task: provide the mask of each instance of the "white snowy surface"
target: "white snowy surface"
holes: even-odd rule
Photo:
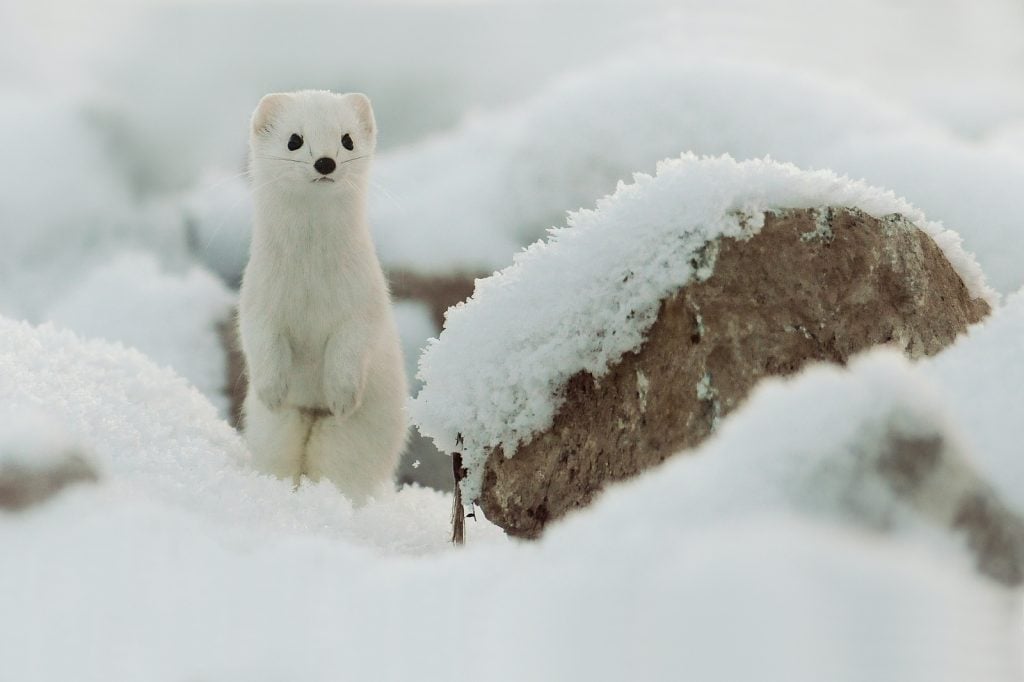
[[[300,679],[315,682],[342,679],[409,680],[553,680],[692,679],[751,679],[919,682],[1018,679],[1018,616],[1011,599],[956,567],[943,566],[933,555],[876,538],[778,517],[688,534],[674,533],[653,544],[631,541],[632,518],[606,530],[616,541],[595,543],[566,534],[539,546],[473,549],[436,558],[381,560],[346,544],[294,539],[246,551],[222,543],[192,519],[144,504],[118,509],[100,492],[73,491],[58,502],[14,522],[0,517],[0,535],[7,546],[18,546],[20,561],[0,560],[5,608],[0,614],[5,670],[13,679],[64,680]]]
[[[958,236],[925,219],[920,211],[886,191],[824,171],[807,171],[768,160],[737,162],[728,157],[699,158],[690,154],[659,164],[657,176],[637,174],[632,184],[620,184],[615,194],[599,200],[596,209],[571,213],[565,227],[551,231],[546,241],[536,243],[516,257],[515,264],[478,283],[472,298],[448,311],[444,331],[421,355],[419,376],[425,384],[410,406],[413,422],[445,452],[461,451],[470,474],[463,489],[471,500],[479,491],[479,476],[488,449],[501,445],[506,456],[513,456],[518,445],[548,426],[562,401],[561,389],[570,377],[583,370],[598,378],[625,353],[639,348],[656,317],[660,301],[691,280],[709,277],[714,263],[701,263],[700,248],[717,237],[748,237],[760,229],[766,209],[854,206],[876,217],[899,212],[933,237],[974,295],[996,302],[973,258],[960,248]]]
[[[124,252],[114,257],[109,263],[98,267],[72,286],[72,290],[45,313],[43,317],[84,337],[100,338],[135,348],[160,365],[169,366],[195,386],[226,415],[227,409],[227,359],[217,325],[230,321],[236,296],[213,275],[196,265],[180,275],[162,270],[155,257],[148,252]]]
[[[949,429],[904,360],[883,352],[846,370],[825,367],[760,390],[705,448],[614,489],[533,544],[491,543],[481,524],[470,524],[470,545],[465,551],[440,553],[449,497],[408,489],[354,513],[328,486],[291,488],[245,471],[240,443],[199,395],[132,352],[48,329],[0,322],[1,401],[46,404],[54,415],[106,460],[109,476],[101,485],[73,488],[28,513],[0,515],[0,544],[18,549],[0,556],[0,656],[11,679],[63,680],[300,679],[451,680],[454,672],[484,679],[674,679],[683,669],[691,679],[873,680],[914,681],[1020,680],[1021,599],[976,576],[964,548],[899,512],[856,463],[871,454],[872,428],[902,413],[902,426]]]

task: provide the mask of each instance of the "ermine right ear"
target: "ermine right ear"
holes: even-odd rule
[[[270,130],[272,120],[283,107],[288,96],[286,93],[272,93],[264,96],[260,101],[252,116],[251,127],[253,134],[258,135],[266,134]]]

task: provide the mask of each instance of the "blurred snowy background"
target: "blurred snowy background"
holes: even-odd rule
[[[828,168],[893,190],[962,236],[997,290],[1007,295],[1024,285],[1024,213],[1024,5],[1018,0],[811,0],[451,1],[270,3],[191,0],[6,0],[0,14],[0,316],[70,329],[83,337],[124,343],[193,384],[227,417],[228,368],[220,327],[230,316],[248,247],[249,209],[245,167],[248,115],[264,92],[305,88],[364,91],[372,98],[381,132],[371,200],[375,237],[386,270],[415,275],[483,275],[510,263],[515,252],[561,222],[566,211],[589,206],[635,172],[653,172],[656,161],[688,151],[793,162],[805,168]],[[815,586],[875,576],[897,550],[888,547],[850,560],[868,565],[862,574],[841,558],[850,549],[840,536],[835,554],[806,560],[794,578],[784,560],[774,557],[766,571],[797,591],[803,575]],[[441,534],[413,547],[443,547],[446,497],[373,511],[340,536],[387,550],[409,550],[390,535],[409,508],[443,515],[415,532]],[[411,374],[419,348],[439,331],[427,307],[409,298],[397,306]],[[697,538],[710,551],[739,552],[737,567],[775,551],[756,528],[743,530],[743,551],[715,536]],[[403,475],[443,486],[448,464],[418,440]],[[537,581],[545,579],[530,549],[482,558],[494,570],[527,563]],[[233,575],[239,558],[217,546],[212,579],[193,574],[190,585]],[[280,530],[320,533],[313,514],[267,521]],[[437,585],[407,566],[387,565],[394,575],[412,577],[406,599]],[[915,625],[931,619],[926,598],[902,592]],[[455,632],[469,620],[449,604],[431,603]],[[38,547],[35,565],[62,565],[75,555]],[[913,586],[928,560],[914,554],[898,583]],[[122,534],[146,548],[149,535],[126,516]],[[590,585],[600,595],[627,578],[613,571]],[[357,552],[338,564],[374,573],[379,568]],[[730,574],[714,584],[723,596],[744,579]],[[768,532],[792,549],[795,530]],[[698,562],[686,569],[699,578],[717,571]],[[477,573],[446,559],[470,585]],[[426,607],[412,622],[425,630],[432,627]],[[424,645],[409,654],[421,660],[439,656]],[[767,610],[789,606],[759,593]],[[431,565],[432,576],[444,581],[448,565]],[[225,600],[249,598],[247,582]],[[127,453],[154,435],[119,444]],[[750,625],[755,636],[772,633],[767,623]],[[172,537],[191,526],[174,517]],[[494,609],[526,609],[512,598]],[[106,532],[89,527],[76,543]],[[696,588],[686,597],[699,606],[704,594]],[[19,528],[10,541],[33,542]],[[796,628],[817,629],[809,615]],[[317,488],[317,505],[331,496]],[[935,631],[932,645],[951,633]],[[567,625],[590,623],[585,614]]]

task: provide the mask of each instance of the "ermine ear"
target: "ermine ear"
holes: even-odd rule
[[[376,125],[371,103],[369,99],[365,94],[359,93],[350,93],[345,95],[345,98],[348,103],[355,111],[365,134],[370,138],[374,138],[376,134]]]
[[[271,126],[273,120],[283,107],[289,95],[285,93],[272,93],[264,96],[260,101],[252,116],[251,127],[253,134],[260,135],[267,133]]]

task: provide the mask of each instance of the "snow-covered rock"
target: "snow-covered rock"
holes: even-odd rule
[[[549,427],[515,449],[515,457],[505,457],[501,447],[491,450],[486,461],[479,504],[488,518],[515,535],[537,536],[551,520],[589,502],[607,483],[632,476],[683,449],[695,447],[744,401],[757,382],[768,376],[794,374],[811,362],[844,363],[863,350],[884,343],[916,358],[939,352],[990,311],[987,303],[969,296],[962,281],[928,235],[896,214],[879,220],[854,209],[780,210],[763,216],[763,227],[749,238],[709,241],[701,250],[708,269],[663,301],[641,347],[612,364],[599,379],[583,371],[571,377],[559,393],[565,398]]]
[[[898,213],[931,238],[962,280],[970,297],[996,301],[973,258],[962,250],[958,238],[891,193],[823,171],[806,171],[766,160],[737,162],[728,157],[704,158],[686,155],[660,164],[657,177],[638,174],[632,184],[621,184],[615,194],[598,201],[596,209],[572,213],[565,228],[552,230],[550,236],[517,256],[515,264],[478,283],[472,299],[448,311],[444,332],[420,356],[420,377],[425,384],[410,406],[415,424],[445,452],[461,452],[470,475],[462,485],[468,501],[479,497],[486,458],[499,445],[506,456],[513,456],[519,445],[550,427],[570,379],[583,371],[600,380],[624,354],[639,349],[664,300],[689,282],[707,279],[714,270],[714,254],[704,248],[719,238],[750,239],[762,229],[766,210],[849,205],[877,218]]]

